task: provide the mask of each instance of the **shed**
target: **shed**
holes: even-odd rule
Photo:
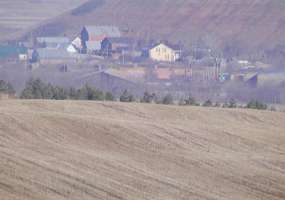
[[[127,50],[131,48],[133,45],[134,44],[134,40],[130,38],[124,37],[108,37],[104,39],[101,44],[102,49],[100,50],[106,51],[106,50],[110,51],[114,51],[118,52],[123,50]]]

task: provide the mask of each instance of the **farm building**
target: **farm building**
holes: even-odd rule
[[[41,49],[30,50],[29,53],[29,59],[30,63],[49,64],[65,63],[67,62],[76,63],[83,59],[84,59],[84,55],[70,53],[65,49],[57,49],[39,48]]]
[[[245,81],[248,86],[253,88],[257,87],[258,83],[258,73],[252,73],[250,74],[246,74],[244,77]]]
[[[85,77],[84,81],[83,79],[81,85],[85,84],[86,82],[91,85],[95,85],[98,89],[105,91],[109,91],[110,92],[116,96],[118,96],[123,93],[124,90],[128,90],[130,92],[135,95],[141,94],[143,91],[139,84],[136,83],[118,75],[119,74],[115,74],[110,71],[110,73],[107,69],[106,71],[102,71],[97,73],[94,73],[88,77]]]
[[[65,37],[39,37],[36,39],[37,45],[37,47],[43,48],[58,49],[63,48],[67,48],[70,42],[69,38]]]
[[[110,37],[121,37],[121,34],[118,28],[119,27],[111,26],[84,26],[80,34],[81,43],[82,47],[86,52],[89,51],[89,52],[98,51],[101,49],[101,43],[105,38]]]
[[[124,51],[128,51],[132,50],[132,49],[134,42],[131,38],[117,37],[108,37],[104,39],[101,44],[101,50],[103,54],[108,56],[113,54],[114,53],[121,53]]]
[[[101,49],[101,41],[87,41],[86,43],[87,53],[91,54],[97,52],[99,52]]]
[[[149,51],[149,55],[152,60],[156,61],[173,62],[174,62],[180,59],[182,55],[182,51],[179,45],[172,45],[161,43],[157,45],[156,45],[152,48]]]
[[[111,26],[85,26],[81,32],[81,36],[87,33],[87,41],[101,41],[107,37],[121,37],[121,34],[118,28],[119,27]],[[81,37],[81,39],[86,39],[85,37]]]
[[[252,73],[244,73],[232,74],[231,79],[233,81],[239,82],[243,82],[250,87],[254,88],[257,87],[258,83],[258,80],[259,74],[254,72]]]

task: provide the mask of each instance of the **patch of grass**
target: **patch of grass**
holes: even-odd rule
[[[87,2],[77,8],[73,9],[71,12],[72,15],[77,16],[88,14],[90,12],[91,12],[99,7],[104,4],[105,1],[103,0],[91,0]]]

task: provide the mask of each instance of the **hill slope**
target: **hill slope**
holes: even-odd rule
[[[279,0],[199,0],[174,0],[176,1],[163,0],[90,0],[86,7],[81,6],[80,13],[76,12],[72,12],[60,18],[55,19],[54,23],[64,24],[66,26],[60,31],[73,35],[78,32],[83,25],[88,24],[114,24],[120,26],[123,30],[128,30],[130,34],[145,38],[167,39],[175,41],[181,41],[186,44],[201,37],[210,45],[235,45],[239,48],[268,48],[280,44],[285,44],[285,15],[284,11],[285,7],[285,1]]]
[[[59,0],[61,1],[55,0],[1,0],[0,3],[0,42],[2,41],[14,39],[38,24],[42,23],[46,20],[59,15],[70,10],[79,6],[83,2],[87,0]]]
[[[58,101],[0,101],[0,196],[7,200],[12,200],[16,199],[27,200],[55,199],[59,200],[124,199],[134,200],[147,199],[179,199],[183,200],[194,199],[217,199],[221,200],[238,199],[248,200],[261,199],[282,200],[285,196],[285,123],[285,113],[258,112],[243,110],[230,110],[136,104],[102,103]]]

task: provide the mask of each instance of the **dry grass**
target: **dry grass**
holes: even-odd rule
[[[93,12],[89,12],[82,16],[76,16],[68,15],[60,19],[54,20],[58,23],[67,24],[61,32],[73,36],[79,32],[83,24],[113,24],[125,29],[129,29],[131,35],[137,36],[146,39],[166,39],[175,42],[182,41],[186,46],[202,37],[207,44],[211,46],[230,44],[242,49],[254,48],[260,50],[260,47],[265,48],[269,48],[275,45],[285,43],[284,35],[285,29],[285,11],[285,1],[281,0],[212,0],[208,1],[196,0],[136,0],[104,0],[105,3],[97,7]]]
[[[0,3],[0,41],[3,41],[7,39],[12,39],[18,36],[32,27],[48,19],[59,15],[67,11],[76,7],[86,0],[1,0]]]
[[[60,101],[15,101],[0,101],[0,200],[7,200],[54,200],[125,199],[134,200],[147,199],[151,200],[196,199],[253,200],[261,199],[280,200],[285,198],[285,113],[244,110],[230,110],[222,109],[135,104],[105,103]]]

